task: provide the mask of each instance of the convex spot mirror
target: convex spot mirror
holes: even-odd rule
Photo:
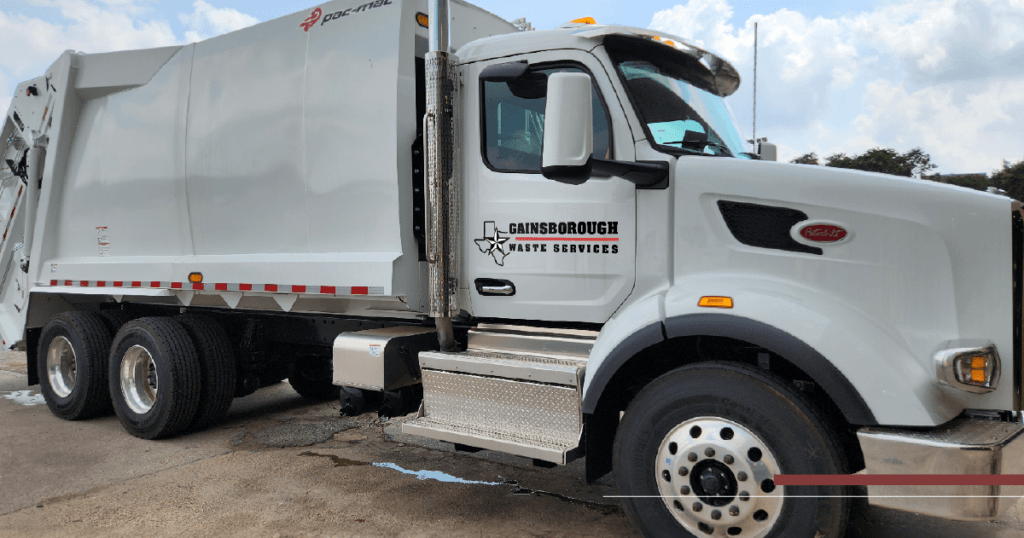
[[[518,98],[527,99],[537,99],[545,97],[547,85],[547,76],[542,73],[531,72],[527,61],[508,62],[489,66],[480,73],[480,80],[486,82],[503,82],[507,84],[511,93]]]

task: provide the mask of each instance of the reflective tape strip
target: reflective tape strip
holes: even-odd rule
[[[49,281],[49,286],[134,288],[203,291],[227,291],[232,292],[245,291],[271,293],[284,293],[310,295],[333,295],[337,296],[356,295],[384,295],[384,287],[350,286],[352,287],[266,284],[228,283],[202,283],[159,281],[120,281],[98,280],[86,281],[53,279]]]

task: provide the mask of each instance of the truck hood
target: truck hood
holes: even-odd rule
[[[798,295],[836,304],[881,328],[919,361],[920,368],[934,376],[933,353],[944,341],[978,339],[993,341],[1007,360],[1012,354],[1012,212],[1018,205],[1006,197],[923,180],[843,169],[721,158],[681,157],[674,170],[675,270],[677,282],[706,275],[729,274],[754,282],[765,279],[803,290]],[[814,224],[839,227],[847,233],[841,242],[817,243],[806,239],[790,249],[803,227]],[[727,222],[729,209],[735,212],[733,226]],[[790,220],[776,218],[786,214]]]

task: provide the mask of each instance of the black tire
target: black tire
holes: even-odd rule
[[[117,333],[122,326],[134,318],[122,310],[108,309],[96,312],[108,328],[112,338]]]
[[[122,327],[114,339],[110,355],[109,385],[115,412],[126,430],[133,435],[145,439],[171,437],[181,432],[190,425],[197,411],[201,392],[201,369],[197,351],[186,330],[176,321],[166,318],[146,317],[129,322]],[[125,376],[135,381],[140,388],[133,390],[128,383],[122,384],[122,363],[139,365],[137,376]],[[128,398],[129,394],[146,395],[146,389],[155,372],[156,389],[148,402],[134,402]],[[140,375],[148,369],[149,376]]]
[[[698,481],[685,482],[708,472],[705,465],[720,465],[704,452],[665,441],[693,439],[691,447],[715,438],[689,426],[710,417],[739,425],[741,433],[728,432],[729,439],[740,435],[763,442],[766,455],[747,456],[738,454],[727,462],[736,467],[747,464],[750,457],[765,463],[770,455],[777,463],[779,474],[828,474],[848,472],[845,454],[838,444],[838,437],[819,412],[783,379],[763,370],[737,363],[712,362],[696,364],[673,370],[652,382],[631,402],[622,419],[615,438],[613,468],[615,482],[620,495],[655,497],[625,497],[621,503],[631,520],[647,537],[674,536],[692,537],[708,534],[706,526],[697,533],[688,532],[680,521],[686,519],[692,530],[698,524],[730,525],[728,512],[737,507],[736,517],[758,519],[757,503],[770,502],[756,497],[775,490],[774,482],[758,486],[759,478],[739,483],[740,473],[732,474],[733,500],[718,508],[717,499],[707,496],[698,511]],[[770,528],[765,537],[842,537],[850,509],[845,487],[786,486],[784,499],[774,515],[764,511],[762,524],[748,519],[738,528],[740,536],[753,536]],[[678,500],[665,496],[664,488],[677,488]],[[664,456],[677,450],[680,457],[669,463]],[[753,496],[745,501],[739,490],[753,490]],[[712,455],[721,460],[726,449]],[[736,470],[722,463],[720,469]],[[697,518],[709,518],[708,522],[697,522]],[[686,467],[687,473],[676,469]]]
[[[44,328],[41,334],[37,350],[37,371],[41,391],[49,408],[54,415],[65,420],[76,420],[90,418],[110,411],[111,401],[107,383],[108,355],[111,343],[111,335],[101,318],[93,312],[65,312],[52,319]],[[74,378],[73,387],[66,384],[54,388],[48,369],[48,352],[52,345],[60,346],[59,336],[70,345],[74,358]]]
[[[204,316],[186,315],[173,318],[183,326],[196,346],[198,354],[202,381],[198,409],[189,427],[189,431],[200,431],[223,420],[227,415],[234,396],[236,381],[236,369],[233,348],[226,332],[217,322]]]
[[[291,373],[288,378],[290,384],[302,397],[312,400],[328,400],[340,398],[340,387],[333,385],[332,359],[314,356],[303,356],[296,359]]]

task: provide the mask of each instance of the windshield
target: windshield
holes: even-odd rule
[[[693,58],[659,43],[641,46],[634,39],[628,48],[620,48],[606,39],[606,46],[627,89],[639,116],[646,125],[651,142],[660,149],[679,154],[697,154],[750,159],[751,155],[745,152],[744,141],[736,125],[731,111],[723,98],[711,92],[705,68]]]

